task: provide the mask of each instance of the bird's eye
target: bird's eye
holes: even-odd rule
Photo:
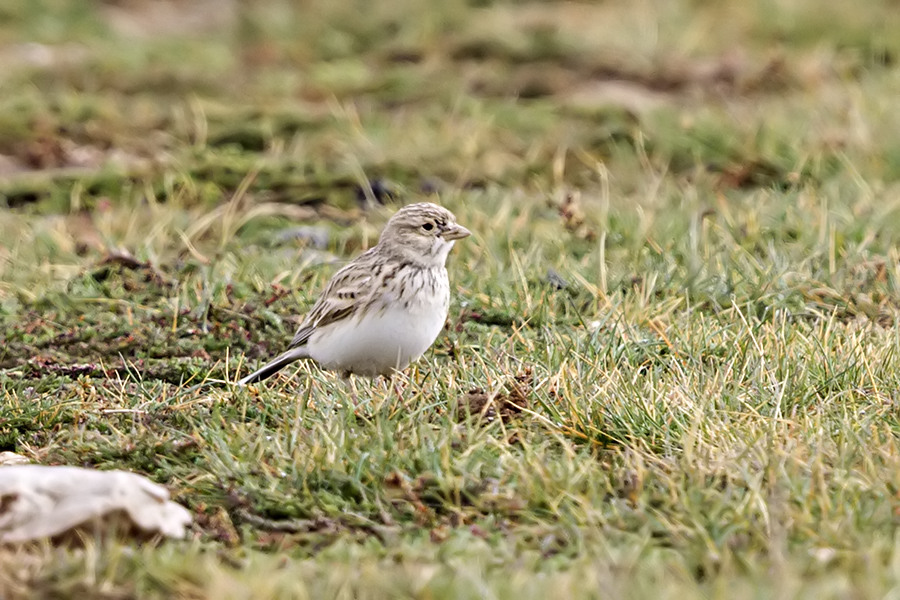
[[[434,227],[435,226],[431,223],[430,222],[423,224],[422,227],[425,231],[431,231]]]

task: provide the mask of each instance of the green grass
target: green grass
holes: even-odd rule
[[[139,544],[116,538],[87,539],[81,547],[0,547],[0,597],[201,598],[892,598],[900,591],[900,336],[896,327],[900,306],[900,116],[900,15],[894,2],[700,2],[587,3],[406,0],[392,3],[259,1],[198,3],[92,2],[7,0],[0,12],[0,119],[0,446],[38,463],[131,469],[165,485],[196,516],[189,540]],[[386,218],[404,202],[440,201],[474,232],[451,255],[452,303],[446,329],[430,351],[391,385],[363,380],[347,383],[306,363],[249,390],[198,383],[235,379],[282,349],[335,268],[374,243]],[[324,248],[295,228],[312,225]]]

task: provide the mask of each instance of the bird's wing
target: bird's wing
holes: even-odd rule
[[[333,277],[298,329],[289,347],[294,348],[305,344],[316,329],[352,316],[370,294],[372,281],[374,277],[372,269],[368,267],[367,252],[337,272]]]

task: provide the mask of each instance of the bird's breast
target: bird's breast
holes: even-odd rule
[[[443,327],[449,306],[449,283],[444,269],[433,271],[412,271],[404,275],[402,285],[393,285],[368,300],[353,317],[322,327],[311,336],[307,346],[311,357],[326,369],[345,371],[355,374],[373,376],[405,368],[410,362],[418,358],[431,346]]]

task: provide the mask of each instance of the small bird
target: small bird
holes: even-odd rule
[[[419,358],[432,344],[443,327],[449,309],[450,289],[445,263],[455,241],[469,236],[472,232],[457,223],[454,215],[443,207],[430,203],[416,203],[401,208],[389,220],[375,246],[359,256],[336,273],[300,326],[287,350],[262,368],[238,381],[238,386],[254,383],[269,377],[287,365],[299,359],[312,359],[325,369],[366,376],[389,375]]]

